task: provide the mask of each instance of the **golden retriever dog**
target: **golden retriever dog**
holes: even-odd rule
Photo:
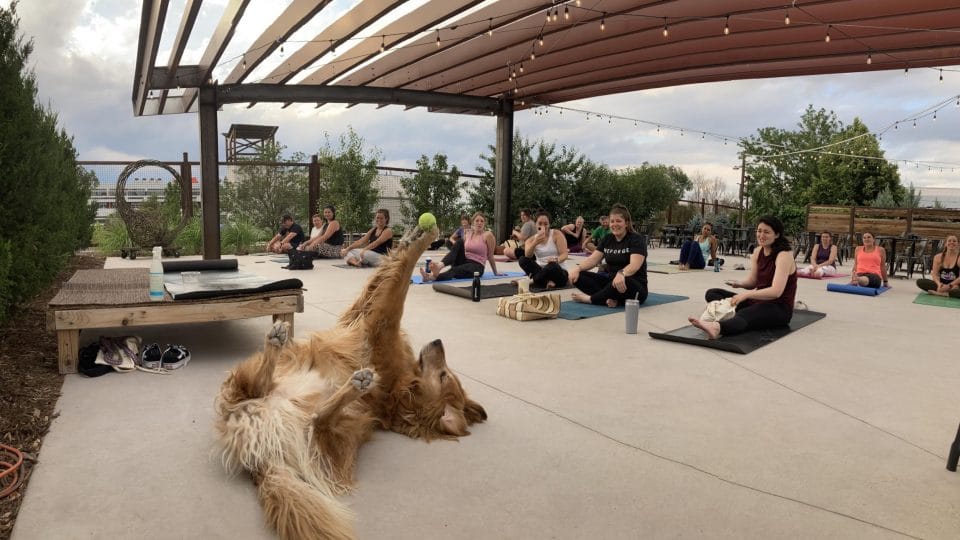
[[[248,471],[258,487],[259,499],[267,519],[282,539],[354,539],[351,512],[334,497],[351,489],[359,447],[370,439],[376,427],[423,439],[452,439],[469,434],[467,427],[488,418],[482,406],[468,398],[455,374],[447,366],[441,340],[426,344],[416,357],[400,324],[411,275],[419,256],[438,235],[436,227],[426,232],[415,226],[383,261],[352,306],[345,311],[334,328],[312,334],[305,342],[289,340],[289,325],[277,322],[268,334],[263,352],[244,361],[229,373],[215,401],[216,425],[224,466],[231,472]]]

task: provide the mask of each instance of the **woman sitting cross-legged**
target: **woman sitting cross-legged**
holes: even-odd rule
[[[550,228],[550,216],[548,212],[540,210],[535,217],[537,233],[526,240],[524,256],[520,257],[519,262],[520,268],[529,276],[536,287],[547,289],[566,286],[568,282],[568,272],[564,269],[563,264],[568,257],[568,250],[565,235],[561,231]]]
[[[582,292],[576,292],[571,296],[574,301],[612,307],[624,305],[626,299],[637,299],[641,304],[647,299],[646,243],[641,235],[633,230],[629,211],[623,205],[615,204],[609,214],[610,234],[604,237],[595,251],[582,262],[569,270],[569,280]],[[607,275],[587,271],[598,265],[604,259],[607,265]]]
[[[340,255],[346,257],[347,264],[358,267],[365,266],[379,266],[381,259],[392,244],[393,231],[388,226],[390,217],[387,209],[380,208],[376,214],[374,227],[360,238],[342,250]]]
[[[930,294],[960,298],[960,246],[957,235],[948,235],[945,240],[944,250],[934,256],[931,273],[931,279],[917,279],[917,286]]]
[[[874,234],[865,231],[862,235],[863,245],[856,248],[850,285],[856,285],[873,288],[888,286],[888,280],[886,266],[886,254],[884,248],[876,244]]]
[[[825,231],[820,234],[820,242],[814,245],[811,254],[811,264],[804,268],[798,270],[798,274],[802,276],[811,276],[817,278],[828,277],[836,274],[837,246],[832,243],[832,237],[831,233]]]
[[[688,319],[691,324],[704,331],[711,340],[723,335],[733,335],[756,329],[766,329],[789,324],[793,311],[797,279],[795,259],[789,242],[784,236],[784,228],[780,220],[772,216],[761,217],[756,229],[757,247],[751,256],[751,271],[746,280],[738,282],[732,280],[727,282],[731,287],[749,289],[740,293],[717,288],[708,290],[704,296],[708,302],[728,298],[736,310],[735,316],[722,322],[702,321],[694,317]]]
[[[424,282],[435,281],[441,281],[473,277],[475,273],[484,274],[485,262],[489,261],[491,268],[495,275],[506,275],[497,271],[494,253],[496,243],[492,232],[485,230],[485,217],[483,213],[478,212],[473,215],[471,228],[464,232],[465,237],[463,241],[457,242],[445,256],[442,261],[432,261],[429,273],[420,268],[420,273]]]
[[[571,253],[579,253],[583,251],[583,247],[586,242],[586,236],[587,232],[584,225],[585,221],[582,216],[576,216],[574,223],[562,226],[560,230],[564,236],[567,242],[568,248]]]
[[[679,270],[696,269],[703,269],[708,265],[712,267],[717,255],[718,241],[712,233],[712,224],[706,221],[702,227],[700,234],[692,240],[688,239],[683,242],[679,258]]]
[[[312,219],[313,227],[309,238],[296,249],[315,252],[317,258],[340,258],[344,237],[340,225],[335,216],[335,208],[331,205],[323,207],[323,217],[314,213]]]

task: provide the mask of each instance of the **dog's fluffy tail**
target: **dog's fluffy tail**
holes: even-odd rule
[[[324,539],[329,540],[351,540],[355,538],[352,525],[353,519],[352,512],[329,493],[325,493],[301,479],[292,471],[284,467],[270,466],[259,479],[259,498],[269,524],[273,526],[282,540]]]

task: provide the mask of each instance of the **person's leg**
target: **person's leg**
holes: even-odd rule
[[[353,249],[348,252],[346,258],[346,263],[352,266],[361,266],[362,264],[361,260],[360,249]]]
[[[688,257],[687,266],[688,269],[704,269],[706,265],[700,246],[696,242],[692,242],[690,253]]]
[[[436,276],[436,281],[444,281],[454,279],[472,278],[475,272],[478,272],[482,275],[484,271],[484,265],[469,260],[462,264],[447,268]]]
[[[678,261],[681,268],[687,267],[689,263],[688,260],[696,247],[697,251],[699,248],[692,240],[688,239],[682,243]]]
[[[541,276],[538,276],[547,288],[560,287],[565,287],[568,283],[568,273],[559,263],[551,262],[546,265],[541,272]]]
[[[542,269],[534,257],[521,256],[518,261],[521,268],[527,276],[531,277],[532,281],[537,282],[535,277]]]
[[[819,268],[817,272],[819,277],[828,277],[833,276],[837,274],[837,270],[835,266],[829,265],[827,266],[823,266]]]
[[[730,298],[738,294],[735,292],[719,288],[710,288],[705,293],[705,300],[708,302]]]
[[[606,277],[601,276],[596,273],[584,271],[580,273],[578,278],[574,285],[580,292],[574,293],[572,297],[575,301],[583,303],[593,303],[592,296],[605,287],[608,281]]]
[[[328,259],[335,258],[340,258],[340,251],[343,246],[336,246],[325,243],[322,243],[317,246],[316,253],[318,258]]]
[[[646,283],[643,283],[638,280],[630,278],[626,278],[627,289],[623,295],[623,299],[618,301],[618,305],[623,305],[626,299],[634,299],[638,300],[640,304],[644,303],[648,295],[648,291]]]
[[[720,322],[720,334],[725,336],[739,334],[749,330],[755,330],[773,328],[788,324],[791,319],[789,310],[781,304],[773,302],[753,304],[745,308],[738,310],[733,318]]]
[[[867,283],[864,285],[871,288],[879,288],[882,282],[880,276],[876,274],[871,273],[869,274],[861,274],[861,279],[865,277],[867,278]]]
[[[937,289],[937,285],[932,279],[922,278],[915,281],[919,288],[931,294],[938,294]]]
[[[450,251],[443,257],[441,261],[444,267],[450,267],[462,264],[466,261],[464,244],[463,240],[455,243]]]
[[[362,264],[368,266],[372,267],[376,267],[380,265],[383,255],[375,251],[367,250],[363,256]]]

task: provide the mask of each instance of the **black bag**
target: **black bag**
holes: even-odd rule
[[[313,259],[315,254],[313,251],[305,250],[299,250],[294,248],[288,251],[289,260],[288,269],[293,270],[308,270],[313,269]]]

